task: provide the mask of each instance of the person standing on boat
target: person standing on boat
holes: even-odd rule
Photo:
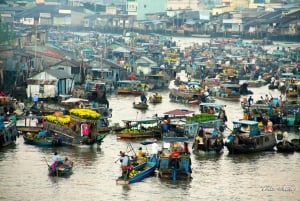
[[[61,159],[58,153],[56,152],[55,152],[52,158],[52,165],[49,167],[51,168],[54,173],[56,169],[59,164],[59,163]]]
[[[141,97],[141,102],[144,103],[148,102],[147,101],[147,98],[144,92],[142,93],[140,99]]]
[[[34,103],[35,108],[37,109],[37,104],[39,100],[39,95],[36,93],[35,93],[32,98]]]
[[[121,163],[122,177],[125,181],[126,180],[128,179],[129,173],[132,168],[131,163],[129,156],[124,153],[126,152],[120,151],[120,157],[121,155],[120,161]]]
[[[156,140],[155,138],[152,144],[152,145],[151,149],[152,148],[151,152],[152,150],[151,155],[152,153],[152,158],[156,158],[157,160],[158,156],[158,150],[159,152],[158,148],[159,149],[157,142],[157,138]]]
[[[252,105],[254,101],[252,97],[253,96],[249,96],[248,101],[248,106],[251,106]]]
[[[62,160],[61,159],[60,155],[56,152],[55,152],[52,158],[53,163],[54,162]]]

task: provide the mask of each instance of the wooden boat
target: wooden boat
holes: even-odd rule
[[[161,135],[161,130],[159,126],[158,125],[158,120],[154,118],[153,119],[149,118],[151,119],[133,120],[123,120],[126,126],[126,128],[121,130],[122,131],[116,132],[117,139],[118,138],[125,139],[144,138],[149,138],[160,137]]]
[[[34,116],[31,114],[28,116],[23,116],[20,118],[18,120],[16,124],[18,132],[19,132],[22,134],[30,133],[32,134],[36,134],[41,130],[43,129],[43,116]]]
[[[286,153],[293,153],[295,150],[295,145],[292,143],[288,141],[281,141],[276,144],[277,152]]]
[[[149,89],[153,90],[157,90],[164,89],[168,88],[170,81],[170,77],[167,72],[162,72],[160,68],[157,68],[153,71],[158,71],[159,69],[159,72],[155,74],[151,73],[152,74],[147,74],[143,77],[145,77],[143,81],[145,83],[148,85],[149,85]],[[151,67],[151,70],[155,69],[153,68],[155,67]]]
[[[247,80],[246,82],[248,85],[248,87],[253,88],[260,87],[265,85],[268,83],[264,80],[263,79],[259,80]]]
[[[122,179],[124,178],[118,178],[116,181],[117,184],[131,184],[142,180],[154,174],[156,169],[156,164],[155,162],[147,161],[134,167],[129,173],[129,179],[127,180]]]
[[[17,130],[16,124],[14,122],[10,122],[4,121],[3,117],[0,117],[0,128],[1,126],[0,133],[0,148],[3,147],[10,145],[15,143],[17,138],[19,137],[19,134]]]
[[[133,102],[133,108],[138,109],[144,110],[148,109],[149,105],[146,103],[141,102],[137,103]]]
[[[184,83],[182,82],[180,86],[175,88],[170,89],[169,97],[172,102],[176,102],[190,104],[197,104],[197,105],[201,102],[214,102],[215,100],[210,97],[209,94],[205,94],[205,93],[202,88],[200,83],[196,82],[190,82]]]
[[[215,153],[220,154],[218,153],[223,153],[224,147],[223,136],[222,132],[220,132],[217,130],[214,131],[214,129],[203,129],[203,137],[198,136],[199,130],[197,133],[194,138],[194,143],[192,147],[193,151],[193,153],[198,154],[203,152],[204,153]],[[213,136],[213,132],[216,132],[215,136],[214,134]]]
[[[102,104],[96,101],[89,101],[88,99],[76,98],[69,98],[65,100],[62,100],[60,104],[64,109],[65,110],[69,110],[75,108],[79,106],[79,108],[84,108],[93,110],[101,114],[101,118],[104,119],[106,118],[107,119],[112,117],[112,109],[106,104],[109,104],[108,101],[105,105],[105,103]]]
[[[221,84],[218,90],[214,94],[217,99],[232,101],[240,101],[241,94],[240,93],[240,85],[238,84]]]
[[[98,131],[97,125],[100,119],[101,119],[101,115],[93,110],[76,108],[69,111],[70,115],[64,115],[60,113],[53,115],[49,115],[45,116],[45,120],[44,129],[51,132],[56,133],[58,137],[62,139],[62,144],[65,145],[77,146],[86,145],[95,145],[93,144],[101,145],[103,140],[106,135],[100,134]]]
[[[116,90],[118,94],[127,94],[140,95],[147,89],[146,85],[141,83],[141,81],[137,80],[121,80],[117,81],[117,88]]]
[[[32,145],[41,146],[58,146],[62,145],[62,141],[60,137],[59,139],[58,136],[54,136],[54,134],[47,134],[47,131],[40,131],[40,133],[34,134],[28,133],[24,133],[23,135],[24,143]],[[38,135],[42,132],[46,132],[40,135]]]
[[[300,152],[300,139],[293,139],[292,138],[291,143],[293,143],[295,151],[298,152]]]
[[[185,134],[189,137],[192,138],[197,130],[199,126],[199,123],[188,120],[191,116],[191,115],[195,115],[193,110],[183,109],[173,109],[175,110],[168,111],[164,113],[164,117],[160,118],[160,124],[162,128],[163,133],[164,131],[168,131],[171,129],[175,130],[176,133]]]
[[[151,94],[153,95],[149,96],[149,102],[154,104],[158,103],[162,103],[162,98],[161,94],[155,93],[156,94]]]
[[[192,171],[191,170],[191,162],[190,153],[188,149],[188,145],[189,139],[187,136],[180,134],[176,134],[176,132],[170,133],[172,130],[169,132],[164,132],[162,140],[163,146],[162,152],[159,156],[158,174],[161,179],[171,179],[174,181],[182,179],[190,179]]]
[[[273,150],[277,143],[276,141],[276,137],[274,132],[269,132],[261,131],[258,126],[258,122],[256,121],[244,120],[236,120],[238,121],[233,121],[233,129],[230,135],[228,136],[226,142],[225,140],[225,145],[231,154],[249,153]]]
[[[48,164],[48,171],[50,176],[67,176],[71,174],[72,174],[73,166],[74,165],[73,161],[69,164],[71,165],[65,165],[64,166],[63,161],[59,161],[58,163],[59,164],[54,167],[53,168],[53,163],[50,167]]]

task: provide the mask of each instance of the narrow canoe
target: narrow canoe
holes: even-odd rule
[[[128,174],[130,175],[128,180],[124,180],[123,178],[118,178],[116,181],[117,184],[131,184],[142,180],[154,174],[156,169],[156,163],[154,162],[148,161],[146,162],[141,164],[134,167],[132,171]]]

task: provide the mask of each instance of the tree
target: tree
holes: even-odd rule
[[[0,18],[0,44],[11,44],[16,38],[16,34],[10,30],[10,28],[9,24],[3,24],[2,22],[2,18]]]

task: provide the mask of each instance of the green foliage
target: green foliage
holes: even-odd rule
[[[199,122],[209,121],[216,120],[216,116],[213,114],[209,114],[203,113],[205,114],[197,114],[193,116],[185,118],[188,120],[186,121]]]

